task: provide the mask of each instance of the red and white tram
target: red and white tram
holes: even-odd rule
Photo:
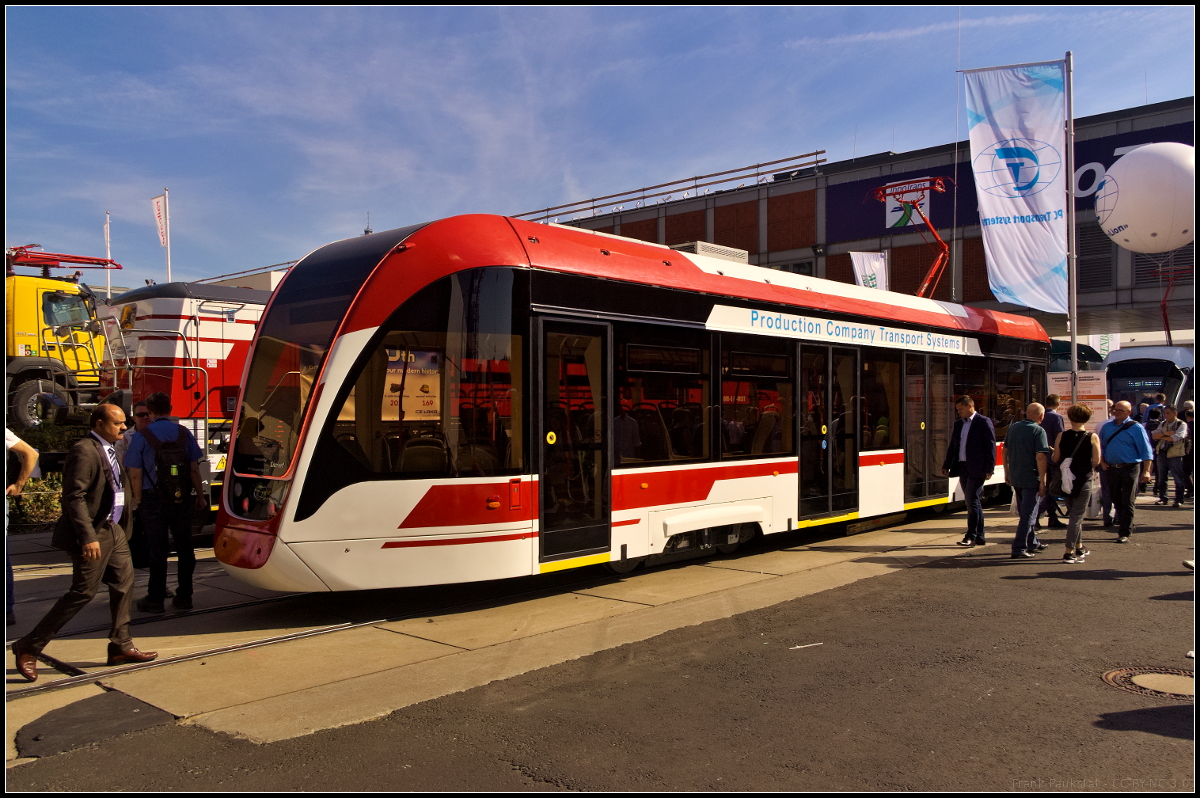
[[[295,266],[275,292],[257,331],[241,393],[215,540],[216,556],[238,578],[265,588],[294,591],[354,590],[515,577],[600,563],[621,571],[688,551],[732,548],[753,533],[881,517],[952,500],[956,481],[939,476],[958,394],[971,394],[979,410],[995,418],[999,438],[1043,387],[1050,340],[1030,319],[765,269],[600,233],[475,214],[349,239],[318,248]]]

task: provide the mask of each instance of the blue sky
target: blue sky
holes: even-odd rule
[[[1195,16],[1193,7],[747,8],[7,8],[6,12],[6,246],[36,243],[51,251],[103,256],[103,213],[112,212],[113,257],[127,267],[113,283],[138,287],[145,278],[166,279],[149,199],[170,187],[173,278],[196,279],[296,259],[324,243],[361,233],[368,214],[376,231],[461,213],[515,213],[822,149],[830,161],[887,150],[906,151],[966,138],[958,70],[1057,58],[1074,51],[1077,117],[1194,95]]]

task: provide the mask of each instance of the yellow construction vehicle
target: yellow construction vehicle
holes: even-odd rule
[[[35,251],[37,244],[7,249],[5,289],[6,309],[6,392],[9,412],[8,425],[17,430],[68,417],[98,401],[102,384],[113,382],[102,378],[101,366],[105,344],[95,294],[79,280],[82,271],[66,278],[50,278],[51,268],[70,268],[69,264],[85,268],[121,269],[120,265],[109,259]],[[15,272],[21,266],[41,269],[41,276],[22,275]]]

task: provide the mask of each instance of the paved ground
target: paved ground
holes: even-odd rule
[[[263,698],[216,712],[199,712],[9,768],[7,788],[19,790],[1028,790],[1193,790],[1193,703],[1120,690],[1100,678],[1108,671],[1129,667],[1192,670],[1193,576],[1179,561],[1195,557],[1193,513],[1140,506],[1145,531],[1123,546],[1097,526],[1084,532],[1093,554],[1083,565],[1063,565],[1058,544],[1033,560],[1011,561],[1003,531],[991,546],[965,552],[952,546],[963,525],[962,514],[906,527],[913,542],[902,549],[894,543],[906,530],[887,530],[838,541],[796,541],[794,546],[596,583],[486,610],[475,622],[440,616],[430,626],[459,622],[430,644],[455,647],[455,654],[339,681],[337,675],[378,657],[378,650],[359,641],[311,653],[309,665],[330,676],[324,684],[294,692],[292,703]],[[139,684],[123,690],[117,679],[24,726],[47,746],[91,716],[128,719],[165,708]],[[537,601],[576,602],[602,598],[636,604],[635,609],[516,636],[507,630],[516,610],[535,620]],[[265,721],[269,711],[294,715],[292,726],[324,728],[299,737]],[[339,700],[353,716],[340,728],[326,728]],[[300,668],[281,658],[273,678],[284,683]],[[672,585],[700,583],[712,589],[667,597]],[[239,737],[216,731],[220,714]],[[193,677],[180,678],[176,693],[188,693]],[[242,706],[241,727],[228,720]],[[800,559],[812,566],[783,572]],[[992,511],[989,526],[1007,521]],[[392,632],[416,637],[412,626]],[[475,639],[491,625],[491,639]]]

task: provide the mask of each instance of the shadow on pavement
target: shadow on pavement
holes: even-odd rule
[[[1152,571],[1129,571],[1109,569],[1066,570],[1072,567],[1064,565],[1062,570],[1045,572],[1033,574],[1016,574],[1001,578],[1020,580],[1049,578],[1056,579],[1084,581],[1119,580],[1130,578],[1138,578],[1172,576],[1189,576],[1177,571],[1158,572]],[[1028,560],[1032,564],[1045,564],[1045,561],[1038,563]]]
[[[1102,714],[1095,724],[1097,728],[1115,731],[1139,731],[1179,739],[1194,740],[1194,730],[1193,723],[1194,715],[1192,703],[1164,706]]]
[[[1164,601],[1194,601],[1194,591],[1184,591],[1180,592],[1150,597],[1149,600]]]

